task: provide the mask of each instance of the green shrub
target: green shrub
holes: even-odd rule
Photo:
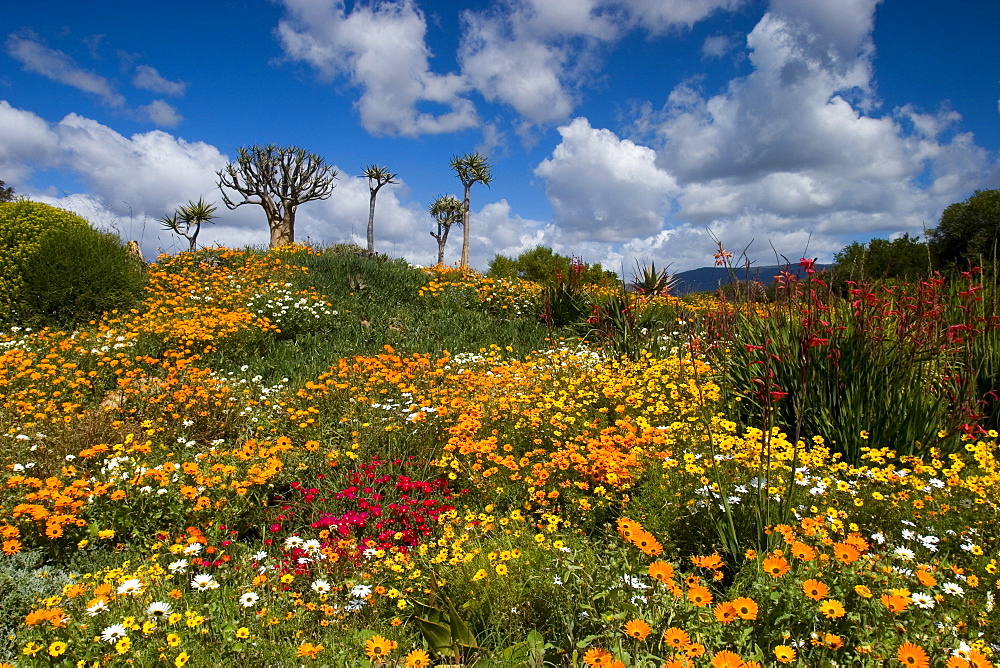
[[[13,202],[0,203],[0,321],[8,320],[13,301],[22,291],[24,285],[22,275],[25,263],[37,253],[46,236],[54,231],[66,229],[89,229],[88,222],[76,214],[41,203],[23,200]]]
[[[21,286],[12,305],[12,314],[19,325],[68,327],[89,321],[107,311],[130,309],[142,298],[146,277],[145,265],[137,258],[131,255],[117,236],[85,226],[65,228],[47,232],[35,250],[21,262]]]

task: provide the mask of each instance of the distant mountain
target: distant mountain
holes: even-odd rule
[[[785,269],[801,278],[804,274],[803,270],[796,264],[791,266],[779,265],[758,266],[735,268],[731,270],[723,267],[705,267],[677,273],[678,285],[671,291],[675,294],[687,294],[695,292],[713,291],[726,284],[730,283],[734,276],[737,281],[748,280],[755,280],[767,285],[771,284],[780,271]],[[817,271],[832,267],[832,264],[815,264]]]

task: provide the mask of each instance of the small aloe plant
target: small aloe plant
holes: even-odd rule
[[[173,214],[159,219],[160,224],[167,230],[171,231],[187,239],[189,243],[189,251],[194,251],[197,246],[197,239],[202,223],[211,223],[215,217],[216,206],[207,204],[202,197],[197,202],[189,201],[187,205],[177,208]]]
[[[648,266],[637,263],[637,267],[630,287],[637,293],[653,296],[666,295],[676,287],[678,280],[676,274],[669,273],[667,269],[659,270],[653,261]]]

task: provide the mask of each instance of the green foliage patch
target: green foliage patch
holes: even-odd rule
[[[145,264],[129,253],[125,246],[117,236],[85,226],[59,229],[44,235],[36,251],[26,258],[21,268],[22,286],[13,309],[19,322],[34,326],[73,327],[113,310],[126,310],[138,304],[142,297],[146,280]]]

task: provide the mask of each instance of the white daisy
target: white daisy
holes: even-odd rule
[[[99,598],[90,606],[85,609],[88,615],[93,617],[100,613],[108,610],[108,606],[104,598]]]
[[[302,546],[304,550],[311,553],[315,553],[320,551],[321,547],[321,543],[316,539],[309,539],[304,542]]]
[[[331,590],[331,586],[327,581],[323,580],[315,580],[311,585],[311,589],[315,592],[321,594],[328,594]]]
[[[183,549],[183,554],[190,556],[199,554],[203,546],[200,543],[196,542],[190,544]]]
[[[168,565],[168,569],[170,572],[175,574],[184,572],[188,566],[188,562],[184,559],[180,559],[173,562]]]
[[[253,607],[259,599],[258,593],[250,592],[246,592],[239,598],[239,602],[241,606],[246,607]]]
[[[914,604],[920,608],[925,609],[931,609],[935,607],[935,602],[934,598],[924,593],[916,592],[911,595],[911,599]]]
[[[942,585],[942,589],[946,594],[955,595],[959,595],[959,596],[964,594],[964,589],[956,583],[947,582]]]
[[[259,551],[251,557],[253,561],[262,561],[268,557],[268,553],[264,551]]]
[[[915,559],[915,553],[911,550],[905,547],[900,546],[895,549],[893,553],[896,556],[907,561]]]
[[[121,624],[115,624],[104,629],[101,634],[101,639],[109,643],[114,644],[119,640],[127,635],[127,629]]]
[[[168,616],[172,610],[170,604],[165,602],[153,601],[147,608],[147,615],[154,618],[160,618]]]
[[[284,541],[284,548],[288,550],[292,549],[303,546],[304,541],[301,537],[297,536],[288,536]]]
[[[132,578],[125,581],[121,584],[117,590],[118,595],[136,595],[142,592],[143,585],[141,580]]]
[[[210,574],[201,574],[194,577],[191,582],[192,588],[198,591],[205,591],[209,589],[215,589],[219,587],[219,585]]]
[[[364,598],[368,596],[372,593],[372,587],[368,585],[357,585],[352,588],[351,593],[352,597],[357,598]]]

